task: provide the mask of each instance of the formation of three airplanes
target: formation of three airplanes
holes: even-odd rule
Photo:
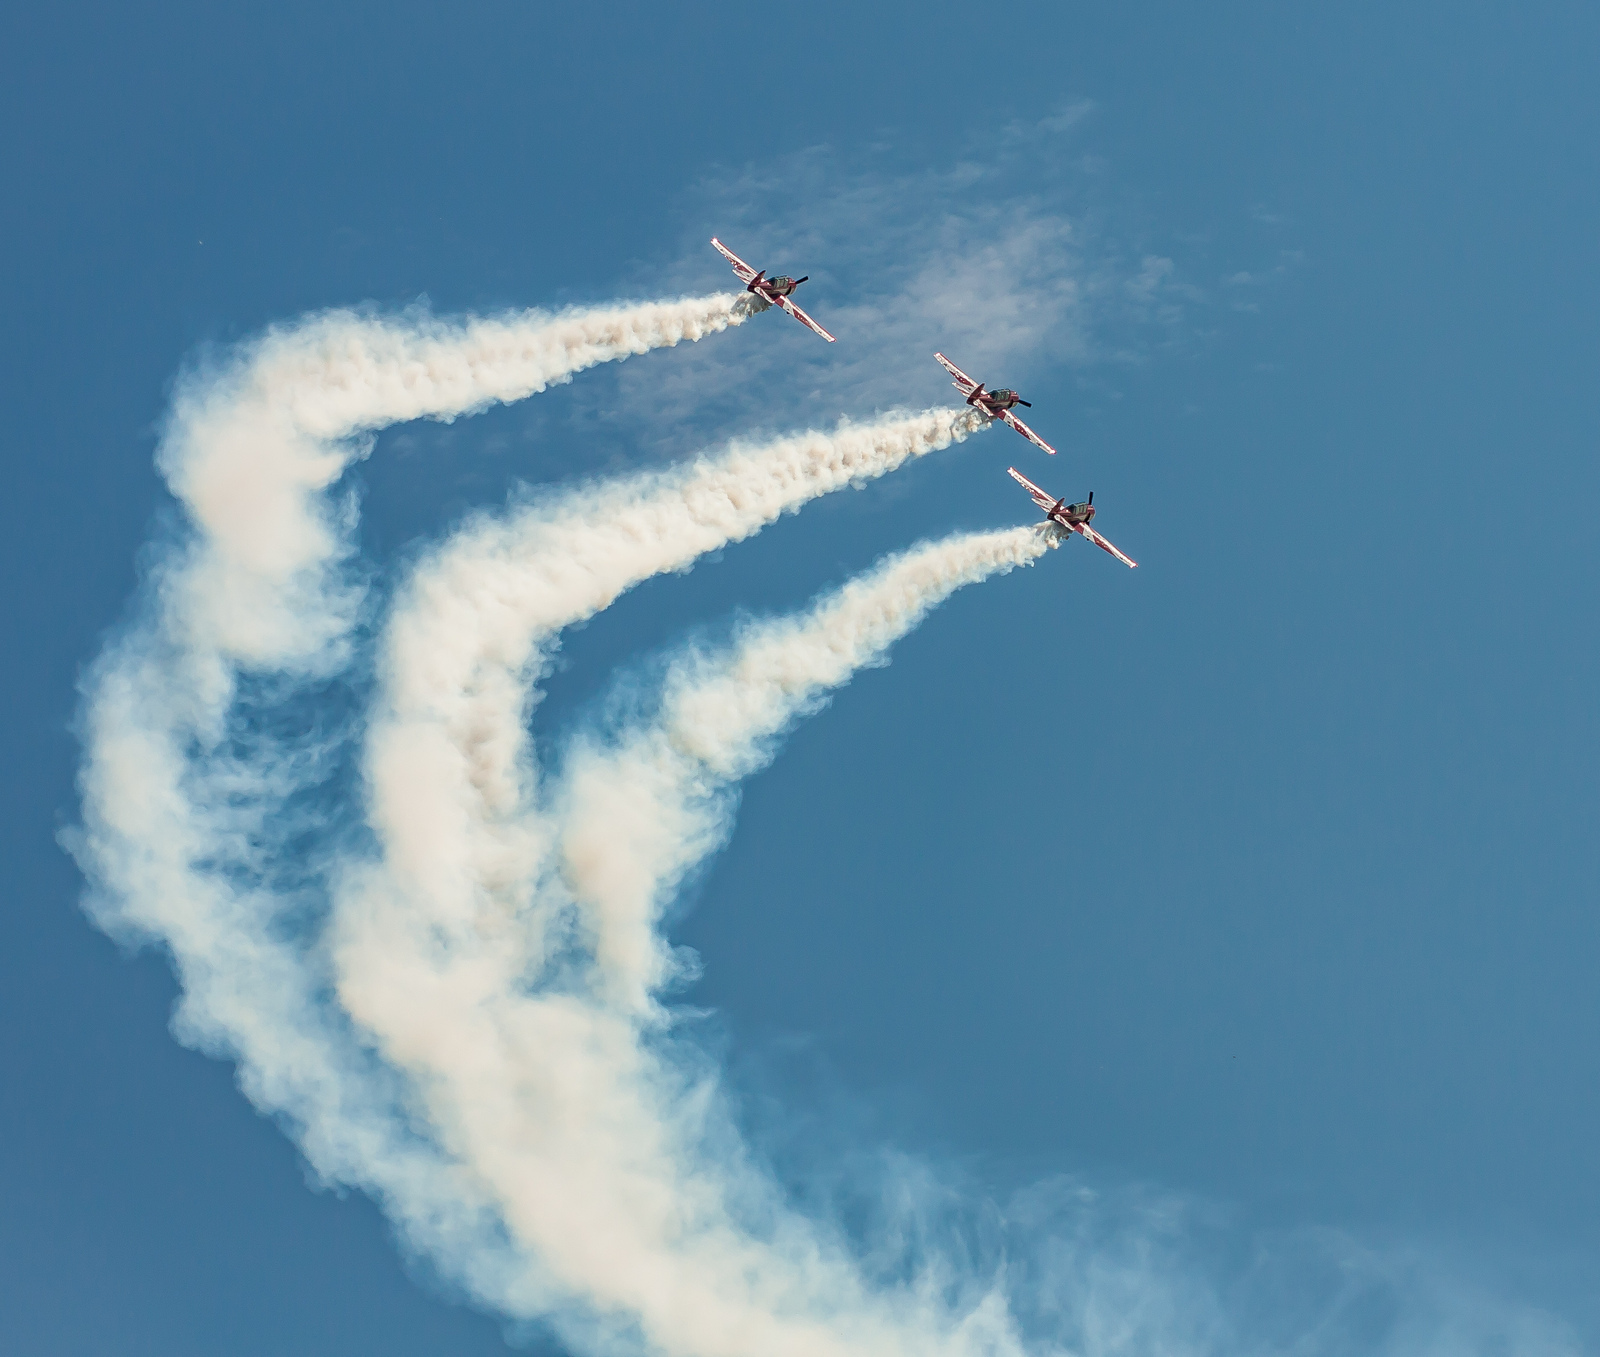
[[[1048,454],[1057,452],[1012,412],[1016,405],[1032,408],[1016,391],[1003,388],[990,391],[959,369],[940,352],[933,356],[953,376],[953,383],[969,404],[990,419],[999,419]],[[755,270],[713,236],[710,243],[731,263],[733,270],[748,291],[770,305],[776,305],[830,343],[836,338],[793,302],[792,293],[807,277],[796,279],[783,275],[767,276],[764,270]],[[1008,473],[1029,492],[1037,506],[1045,511],[1048,521],[1083,537],[1131,568],[1137,563],[1089,526],[1095,514],[1092,491],[1085,503],[1068,504],[1064,498],[1056,500],[1012,467]]]

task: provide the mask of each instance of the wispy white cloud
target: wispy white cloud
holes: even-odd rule
[[[669,373],[624,368],[615,375],[619,417],[643,408],[685,422],[692,411],[698,434],[717,420],[775,427],[813,413],[856,415],[950,398],[948,381],[931,357],[939,349],[991,385],[1036,386],[1091,364],[1122,361],[1168,339],[1197,294],[1178,279],[1174,261],[1160,253],[1134,248],[1107,225],[1103,195],[1060,148],[1090,109],[1075,105],[1035,124],[1013,124],[987,142],[937,165],[910,170],[882,153],[816,148],[707,179],[688,196],[682,211],[689,223],[679,257],[664,273],[674,287],[715,283],[725,267],[705,242],[716,233],[755,266],[811,278],[796,298],[840,338],[829,346],[776,312],[761,317],[743,344],[703,350]]]
[[[1262,288],[1281,283],[1304,262],[1304,253],[1296,249],[1279,249],[1271,262],[1260,265],[1253,269],[1243,269],[1235,271],[1222,279],[1223,286],[1227,288]]]
[[[1378,1244],[1327,1228],[1253,1229],[1234,1212],[1191,1196],[1143,1187],[1098,1185],[1063,1178],[1031,1186],[1007,1204],[1008,1266],[1016,1294],[1033,1307],[1023,1327],[1049,1332],[1062,1351],[1118,1357],[1151,1354],[1320,1357],[1354,1353],[1374,1357],[1436,1357],[1514,1353],[1522,1357],[1576,1357],[1585,1347],[1573,1325],[1539,1306],[1522,1303],[1434,1251],[1414,1244]]]

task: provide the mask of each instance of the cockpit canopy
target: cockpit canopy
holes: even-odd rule
[[[1000,388],[992,391],[990,395],[996,402],[1002,404],[1015,403],[1018,398],[1018,393],[1012,389]]]
[[[791,276],[783,275],[777,275],[771,277],[766,281],[777,290],[782,291],[793,286],[794,281]]]

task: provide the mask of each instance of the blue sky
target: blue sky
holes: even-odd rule
[[[777,317],[460,422],[391,428],[351,476],[363,495],[362,545],[382,591],[427,540],[513,490],[657,465],[718,442],[947,399],[932,347],[1025,392],[1055,460],[997,429],[858,493],[830,497],[686,574],[653,579],[565,640],[535,733],[591,721],[614,673],[645,674],[685,631],[793,607],[917,538],[1026,521],[1006,464],[1074,498],[1095,488],[1105,531],[1142,563],[1132,574],[1079,547],[957,596],[796,733],[744,791],[735,837],[692,889],[671,930],[704,961],[693,989],[754,1141],[796,1193],[869,1192],[902,1154],[973,1202],[1080,1224],[1080,1247],[1112,1269],[1146,1248],[1150,1276],[1129,1268],[1127,1309],[1276,1351],[1335,1309],[1329,1277],[1358,1278],[1347,1351],[1587,1351],[1600,1344],[1597,1123],[1593,587],[1596,19],[1586,7],[1172,5],[761,9],[293,6],[49,7],[5,19],[6,306],[7,800],[0,1319],[19,1352],[497,1353],[508,1330],[404,1250],[362,1194],[312,1190],[293,1143],[237,1093],[232,1066],[181,1047],[167,1030],[177,985],[160,950],[128,956],[89,923],[57,831],[76,820],[75,682],[134,593],[141,548],[174,514],[151,457],[177,372],[272,323],[335,304],[487,311],[714,290],[727,282],[706,235],[811,282],[805,303],[842,336],[836,353]]]

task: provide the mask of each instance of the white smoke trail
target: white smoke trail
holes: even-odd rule
[[[334,569],[348,552],[348,530],[323,494],[349,464],[370,449],[355,436],[395,422],[421,417],[444,419],[528,395],[593,364],[700,336],[739,322],[746,310],[738,293],[705,298],[548,315],[536,312],[450,324],[422,316],[396,320],[335,311],[274,332],[244,349],[223,370],[193,374],[180,385],[157,460],[194,531],[153,570],[153,604],[132,630],[105,653],[88,683],[88,744],[83,780],[90,860],[117,881],[148,865],[154,817],[184,819],[187,809],[179,775],[189,739],[215,746],[239,670],[314,669],[348,626],[355,599]],[[186,832],[174,832],[166,865],[181,872],[201,851]],[[133,925],[148,891],[117,889],[115,913]],[[137,800],[128,784],[146,769],[164,792]]]
[[[590,916],[596,962],[614,1003],[641,1011],[670,974],[670,958],[655,923],[687,872],[721,841],[727,830],[726,807],[717,792],[769,760],[773,738],[861,667],[876,662],[885,650],[955,589],[1034,560],[1060,540],[1052,531],[1029,528],[957,536],[893,557],[823,600],[804,616],[778,619],[747,628],[731,654],[684,659],[670,671],[660,715],[651,728],[633,731],[618,743],[583,742],[567,760],[560,845],[561,870],[575,898]]]
[[[428,1008],[413,1001],[419,979],[390,955],[405,937],[477,954],[485,969],[480,981],[537,973],[562,946],[562,901],[536,889],[549,845],[545,820],[531,809],[536,786],[524,730],[528,684],[541,650],[560,629],[597,611],[634,583],[744,536],[817,495],[872,478],[986,426],[972,411],[944,410],[792,437],[761,447],[738,446],[689,467],[595,486],[555,501],[468,527],[425,562],[399,598],[382,651],[383,684],[368,739],[369,818],[383,852],[378,864],[350,873],[341,892],[341,996],[354,1013],[387,1036],[382,1049],[391,1060],[415,1066],[407,1041],[430,1045],[442,1034],[425,1023],[403,1034],[405,1023]],[[392,996],[409,996],[391,1022],[378,1019]]]
[[[525,727],[531,674],[556,633],[608,606],[619,594],[648,577],[686,567],[702,554],[743,538],[817,496],[867,481],[987,426],[972,409],[944,409],[797,435],[759,446],[734,445],[721,455],[665,472],[606,482],[461,531],[421,566],[398,600],[379,661],[382,684],[368,739],[369,819],[379,839],[392,888],[442,927],[481,926],[478,895],[485,891],[504,911],[524,908],[547,846],[541,819],[528,813],[537,788]]]
[[[156,460],[197,535],[189,560],[167,576],[168,612],[184,612],[190,641],[254,665],[308,657],[341,631],[350,599],[326,574],[348,548],[323,493],[371,444],[358,436],[398,422],[422,418],[445,420],[529,396],[594,365],[692,340],[740,323],[750,314],[746,294],[731,294],[572,311],[556,315],[535,311],[451,323],[420,314],[389,318],[336,310],[269,333],[240,352],[222,371],[202,370],[180,384]]]
[[[571,1316],[636,1332],[646,1350],[683,1357],[740,1357],[754,1348],[781,1356],[929,1352],[972,1354],[1016,1350],[1002,1301],[990,1295],[954,1307],[929,1293],[875,1294],[839,1239],[783,1206],[770,1182],[747,1162],[716,1098],[714,1078],[685,1076],[685,1049],[660,1036],[648,990],[668,974],[653,908],[693,858],[714,847],[712,789],[755,768],[775,735],[824,691],[845,681],[959,586],[1037,558],[1055,539],[1027,528],[954,538],[898,556],[827,598],[803,618],[748,629],[731,656],[674,670],[660,724],[610,751],[592,747],[571,762],[563,861],[577,901],[599,919],[597,951],[564,931],[567,891],[533,862],[517,896],[509,872],[487,883],[472,872],[488,860],[467,838],[445,847],[472,814],[442,805],[426,853],[408,853],[404,873],[365,872],[341,900],[337,954],[340,996],[389,1061],[414,1079],[438,1142],[493,1196],[508,1231],[528,1259],[530,1283],[571,1336]],[[388,760],[374,767],[374,802],[393,792],[419,802],[450,782]],[[548,963],[565,946],[564,967]]]
[[[333,311],[269,333],[222,365],[194,372],[179,384],[157,461],[186,514],[189,536],[156,561],[141,615],[100,657],[85,683],[82,825],[71,844],[92,886],[89,908],[108,931],[167,945],[184,988],[175,1026],[185,1041],[240,1060],[240,1083],[258,1107],[288,1120],[318,1172],[367,1187],[387,1201],[402,1227],[493,1268],[499,1225],[479,1208],[480,1195],[395,1115],[398,1084],[345,1032],[345,1020],[319,1002],[320,964],[285,921],[306,904],[308,875],[273,855],[289,835],[282,818],[287,800],[325,775],[326,752],[311,738],[271,741],[235,705],[241,674],[271,680],[333,672],[359,599],[339,569],[349,551],[349,523],[325,494],[347,466],[371,448],[361,436],[399,420],[446,419],[540,391],[584,368],[725,329],[753,313],[740,293],[674,301],[444,322],[421,314],[392,318]]]

